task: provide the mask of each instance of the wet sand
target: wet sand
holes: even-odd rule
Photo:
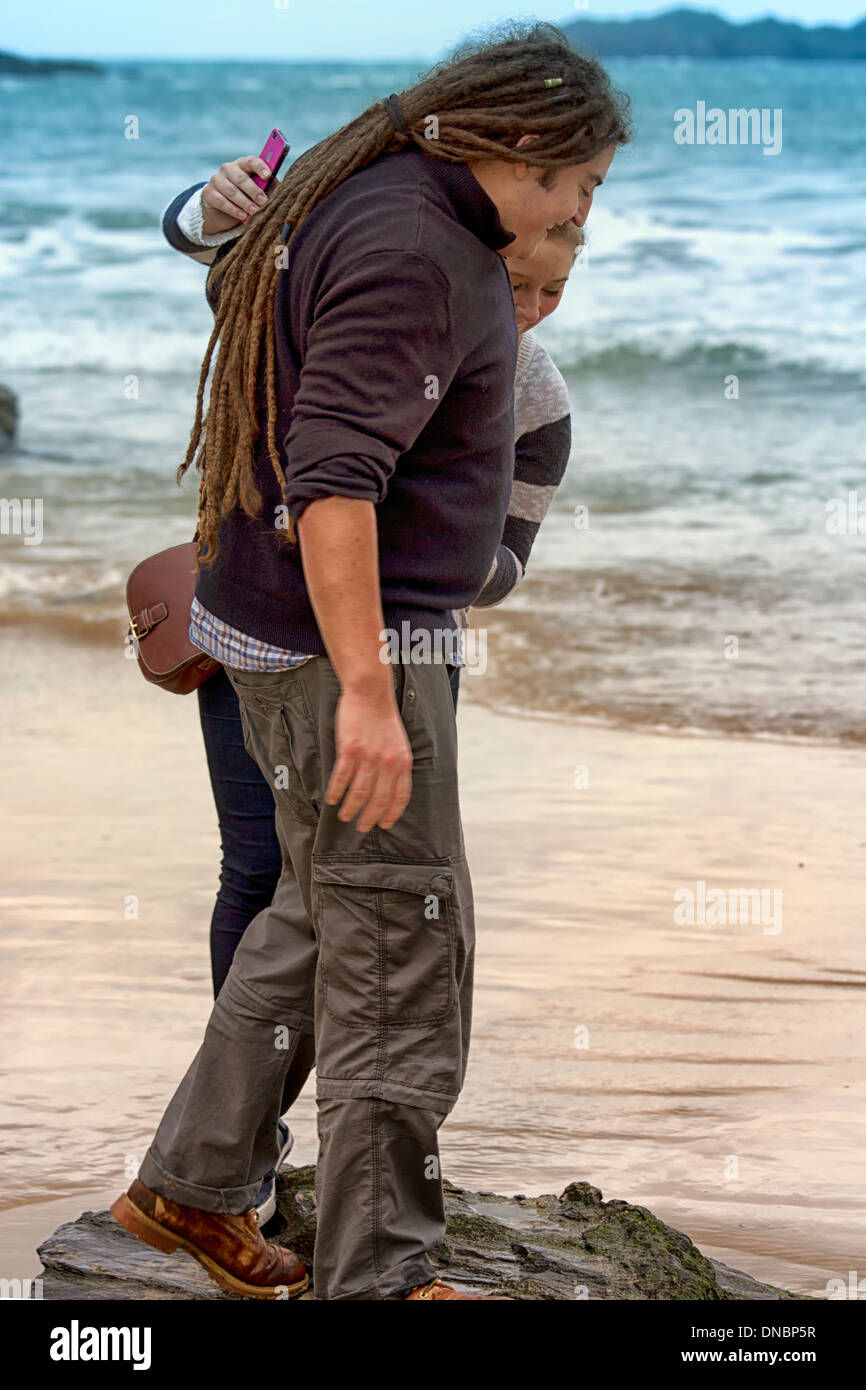
[[[492,714],[475,702],[472,677],[464,681],[459,720],[464,819],[476,896],[478,955],[473,1042],[467,1086],[441,1134],[444,1174],[454,1183],[508,1194],[559,1191],[571,1180],[589,1180],[605,1194],[648,1206],[711,1254],[766,1281],[825,1297],[827,1280],[866,1270],[866,1216],[863,1209],[864,1014],[863,902],[866,897],[864,755],[857,750],[734,739],[675,737]],[[135,1170],[161,1111],[197,1047],[211,1003],[207,936],[218,868],[218,841],[194,697],[176,698],[149,687],[120,650],[54,643],[5,631],[1,713],[4,730],[3,826],[0,1168],[0,1276],[36,1274],[35,1245],[62,1221],[110,1202]],[[676,922],[674,894],[705,888],[765,890],[767,905],[781,892],[781,921]],[[296,1162],[315,1161],[314,1087],[309,1083],[292,1112]]]

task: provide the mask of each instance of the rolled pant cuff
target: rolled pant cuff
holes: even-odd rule
[[[371,1078],[345,1079],[328,1078],[317,1074],[316,1081],[316,1098],[355,1099],[377,1099],[432,1110],[445,1116],[453,1109],[459,1097],[457,1093],[412,1086],[408,1084]]]
[[[231,1188],[214,1188],[192,1183],[167,1172],[149,1149],[145,1155],[138,1177],[143,1184],[167,1200],[186,1206],[219,1214],[240,1215],[254,1207],[260,1184],[252,1184]]]

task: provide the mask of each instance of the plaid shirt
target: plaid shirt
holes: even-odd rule
[[[289,651],[262,641],[233,627],[211,613],[193,596],[189,634],[190,642],[225,665],[236,669],[248,671],[265,671],[290,669],[312,659],[311,655]]]
[[[239,670],[254,671],[287,670],[313,659],[313,655],[290,651],[267,643],[235,628],[209,612],[194,596],[192,601],[189,637],[193,644],[223,664]],[[454,613],[460,635],[454,665],[462,667],[465,663],[462,632],[468,625],[468,610],[459,610]]]

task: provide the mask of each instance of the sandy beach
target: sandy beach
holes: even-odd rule
[[[472,677],[465,680],[459,719],[464,820],[475,888],[479,950],[473,1042],[467,1086],[442,1135],[443,1173],[453,1182],[504,1193],[559,1192],[570,1180],[587,1180],[611,1197],[643,1204],[693,1238],[705,1252],[775,1284],[826,1298],[827,1280],[863,1268],[866,1224],[862,1203],[862,1119],[865,1087],[861,932],[864,887],[863,755],[860,750],[730,738],[667,736],[494,713],[480,706]],[[4,730],[2,936],[2,1275],[36,1274],[35,1246],[62,1221],[105,1205],[128,1183],[172,1091],[198,1045],[211,1002],[207,934],[218,869],[218,840],[194,697],[181,699],[148,687],[121,649],[54,641],[6,628],[1,709]],[[748,920],[675,920],[677,903],[731,903],[731,890],[752,890]],[[291,1114],[298,1164],[316,1157],[315,1101],[310,1083]]]

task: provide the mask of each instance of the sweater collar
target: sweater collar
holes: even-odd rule
[[[424,172],[441,190],[447,198],[458,221],[492,250],[499,251],[515,240],[515,234],[507,231],[503,226],[496,206],[482,187],[466,163],[450,161],[427,154],[420,149],[404,152],[423,161]]]

